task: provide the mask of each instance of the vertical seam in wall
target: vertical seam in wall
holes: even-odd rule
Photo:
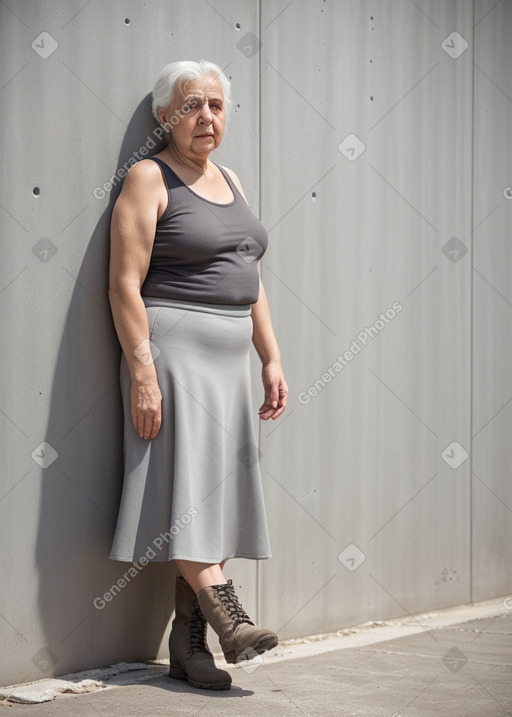
[[[261,137],[262,131],[262,119],[261,104],[262,100],[261,81],[262,59],[262,45],[260,45],[260,50],[258,54],[258,140],[257,146],[258,156],[258,211],[260,222],[262,218],[262,193],[261,189],[262,183]],[[256,568],[256,624],[261,626],[261,595],[262,591],[261,586],[261,561],[257,561]],[[259,0],[257,6],[258,38],[261,44],[262,16],[262,0]],[[258,448],[262,451],[262,421],[258,418]],[[263,261],[260,264],[261,277],[263,277]]]
[[[473,274],[474,243],[473,238],[474,216],[474,198],[475,194],[474,179],[475,145],[475,52],[475,0],[473,0],[472,17],[472,65],[471,88],[471,187],[470,214],[471,225],[470,240],[470,254],[471,258],[469,284],[470,301],[469,336],[470,383],[469,388],[470,399],[469,414],[469,434],[470,438],[469,453],[469,572],[469,602],[473,604],[473,485],[473,419],[474,403],[473,398],[474,380],[473,341],[474,319],[474,297]]]

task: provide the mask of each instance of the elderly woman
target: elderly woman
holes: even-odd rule
[[[174,62],[164,68],[153,90],[153,113],[168,134],[168,146],[155,156],[138,162],[128,173],[112,214],[109,295],[115,326],[123,350],[120,371],[125,420],[124,429],[125,474],[116,532],[110,558],[122,561],[175,561],[181,574],[176,580],[175,613],[170,636],[170,676],[202,688],[227,689],[231,684],[231,674],[216,667],[206,641],[206,621],[215,629],[228,664],[250,658],[278,645],[275,632],[255,626],[239,602],[231,582],[222,572],[227,558],[265,559],[271,556],[252,414],[249,356],[251,338],[261,361],[264,399],[258,415],[263,420],[279,418],[286,406],[288,391],[257,262],[267,247],[267,232],[249,208],[236,173],[209,160],[210,154],[222,142],[230,99],[230,83],[217,65],[204,62]]]

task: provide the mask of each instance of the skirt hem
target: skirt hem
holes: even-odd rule
[[[239,558],[259,560],[268,559],[272,557],[271,553],[259,556],[240,553],[234,553],[218,559],[192,557],[184,555],[177,555],[172,557],[159,559],[147,559],[147,563],[157,563],[170,562],[174,560],[185,560],[193,562],[198,562],[216,564],[221,563],[223,560]],[[146,556],[142,555],[137,560],[132,557],[120,556],[116,556],[110,555],[108,559],[117,561],[134,563],[139,561]]]

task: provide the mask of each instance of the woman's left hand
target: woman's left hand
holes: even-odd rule
[[[286,383],[280,362],[276,361],[271,361],[262,366],[262,379],[265,392],[265,400],[258,412],[261,419],[267,420],[271,417],[273,421],[282,414],[287,405],[288,387]]]

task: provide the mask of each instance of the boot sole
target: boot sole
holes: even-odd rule
[[[189,678],[183,669],[176,667],[171,667],[168,674],[170,678],[186,681],[192,686],[199,689],[222,690],[230,689],[231,685],[231,682],[215,683],[201,683]]]
[[[255,645],[249,647],[253,650],[258,654],[261,654],[274,648],[278,645],[278,637],[270,635],[263,638]],[[232,664],[239,664],[245,660],[236,661],[240,655],[236,655],[234,650],[224,654],[227,663]]]

